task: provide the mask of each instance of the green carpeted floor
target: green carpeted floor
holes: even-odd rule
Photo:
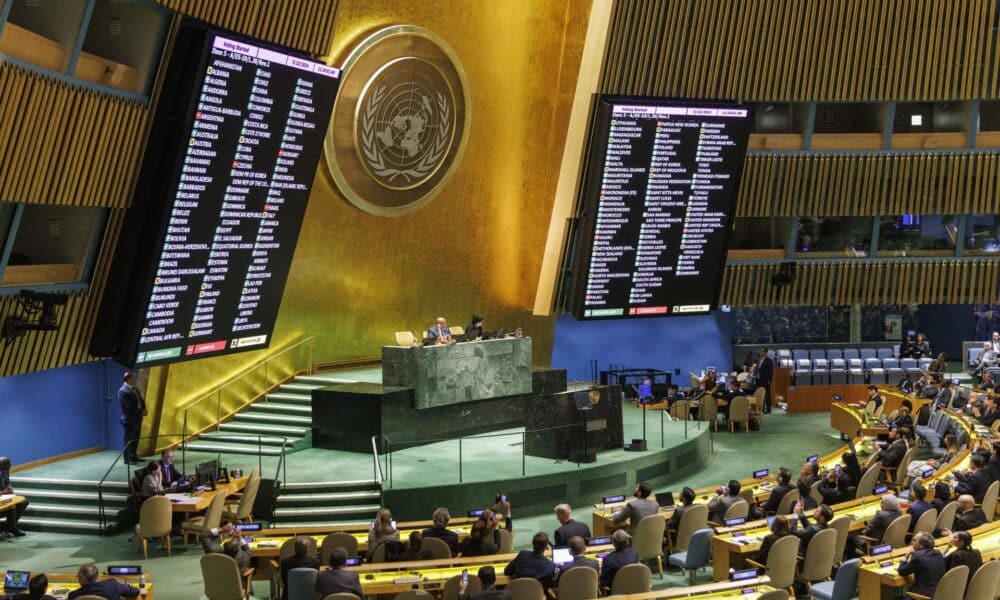
[[[0,570],[13,569],[54,572],[74,572],[81,563],[94,561],[102,568],[110,563],[133,564],[140,562],[155,581],[155,595],[160,600],[177,600],[202,597],[202,582],[198,560],[202,553],[200,547],[193,545],[187,549],[175,546],[173,557],[167,558],[164,549],[152,548],[150,560],[142,561],[137,545],[128,543],[128,534],[106,537],[34,533],[29,536],[0,544]],[[785,466],[796,470],[810,454],[826,454],[842,445],[838,437],[829,426],[829,413],[786,415],[777,412],[768,416],[763,431],[748,434],[723,432],[715,435],[715,456],[712,464],[696,474],[672,483],[672,490],[687,485],[694,487],[715,484],[733,478],[747,478],[756,468]],[[557,522],[552,514],[519,515],[514,506],[517,548],[530,547],[530,538],[538,530],[553,532]],[[654,576],[654,587],[687,585],[680,573],[667,573],[662,581]],[[589,523],[591,518],[589,507],[577,507],[577,519]],[[268,587],[263,581],[255,584],[256,598],[267,597]],[[708,582],[712,575],[706,570],[700,576],[699,582]],[[313,479],[323,479],[322,474],[316,474]]]

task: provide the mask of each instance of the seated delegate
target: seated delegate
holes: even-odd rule
[[[27,507],[29,503],[26,499],[25,501],[13,506],[6,511],[6,527],[0,534],[0,540],[10,536],[24,536],[25,532],[18,527],[18,522]],[[11,460],[7,457],[0,457],[0,494],[11,495],[15,493],[10,481]],[[0,517],[4,514],[0,512]]]
[[[450,329],[447,324],[447,320],[442,317],[438,317],[434,326],[433,326],[427,330],[427,336],[435,345],[441,345],[454,343]]]
[[[78,569],[77,577],[80,588],[69,593],[68,598],[72,600],[82,596],[97,596],[105,598],[117,598],[121,597],[130,598],[145,596],[147,592],[146,588],[140,589],[129,586],[113,578],[98,580],[99,571],[94,563],[85,563]]]

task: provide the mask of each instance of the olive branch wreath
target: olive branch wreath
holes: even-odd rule
[[[397,177],[403,177],[407,183],[424,177],[432,171],[447,149],[450,136],[450,107],[444,95],[440,91],[436,92],[436,104],[440,115],[438,133],[430,150],[426,152],[418,163],[411,168],[402,170],[386,165],[382,153],[378,151],[375,133],[375,118],[378,110],[385,98],[387,86],[383,85],[376,89],[367,103],[362,120],[361,145],[363,154],[369,166],[376,175],[387,178],[390,183]]]

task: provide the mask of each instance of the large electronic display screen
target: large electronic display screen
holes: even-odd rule
[[[628,97],[604,96],[597,99],[587,170],[583,187],[573,264],[570,309],[577,319],[599,319],[704,314],[716,308],[738,185],[749,132],[750,109],[741,105]]]
[[[123,319],[113,353],[128,364],[143,366],[268,347],[322,149],[339,79],[339,69],[227,33],[191,25],[174,44],[181,56],[171,63],[163,94],[163,111],[158,108],[135,199],[135,213],[126,223],[125,238],[131,226],[142,232],[133,259],[116,255],[116,261],[128,263],[128,298],[120,308]]]

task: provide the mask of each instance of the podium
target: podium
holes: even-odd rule
[[[526,455],[557,459],[567,459],[577,462],[593,462],[596,452],[611,449],[622,449],[624,440],[621,406],[621,389],[618,385],[544,395],[529,405],[526,421]]]

